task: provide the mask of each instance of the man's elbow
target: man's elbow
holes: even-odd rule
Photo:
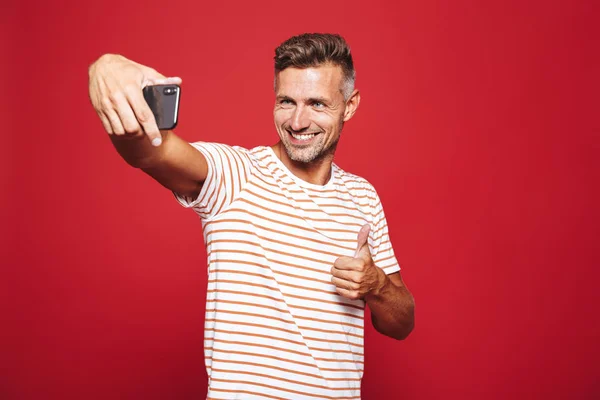
[[[401,321],[398,322],[398,329],[395,329],[391,337],[397,340],[403,340],[407,338],[415,328],[415,305],[414,301],[411,296],[411,301],[405,314]]]
[[[411,334],[414,329],[414,318],[410,321],[411,322],[402,328],[404,329],[402,329],[397,332],[395,332],[395,335],[391,337],[397,340],[405,340]]]
[[[414,310],[411,308],[410,312],[400,321],[398,321],[392,325],[382,326],[378,322],[375,318],[372,318],[372,322],[374,327],[379,333],[397,340],[405,340],[411,334],[414,329],[415,324],[414,315]]]

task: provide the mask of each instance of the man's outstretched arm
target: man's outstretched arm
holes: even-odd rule
[[[104,127],[117,151],[129,165],[141,169],[171,191],[194,198],[198,195],[208,172],[208,167],[204,156],[188,143],[178,137],[171,131],[159,131],[154,117],[143,96],[142,87],[155,84],[181,84],[181,78],[166,78],[153,69],[134,62],[119,55],[106,54],[89,67],[89,93],[90,99]]]

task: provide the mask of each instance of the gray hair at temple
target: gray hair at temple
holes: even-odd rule
[[[354,90],[355,78],[356,74],[354,68],[350,49],[344,38],[337,34],[305,33],[288,39],[275,49],[275,86],[278,73],[290,67],[302,69],[330,64],[336,65],[342,67],[343,79],[343,83],[341,91],[347,101]]]

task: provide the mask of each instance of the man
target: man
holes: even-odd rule
[[[260,146],[250,150],[213,143],[186,143],[170,131],[160,133],[140,91],[146,84],[181,83],[180,78],[166,78],[153,70],[116,55],[105,55],[90,67],[90,98],[117,150],[128,163],[144,171],[173,192],[181,204],[194,210],[202,219],[209,268],[205,331],[205,358],[209,380],[208,399],[359,399],[363,371],[364,303],[370,307],[375,328],[383,334],[400,340],[408,336],[414,325],[414,300],[401,278],[389,237],[382,205],[373,187],[365,180],[340,169],[332,160],[344,123],[351,119],[360,103],[360,94],[354,87],[355,74],[350,50],[342,37],[328,34],[305,34],[288,39],[276,49],[274,121],[281,141],[270,147]]]

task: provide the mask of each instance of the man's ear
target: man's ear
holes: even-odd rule
[[[345,122],[351,119],[356,111],[359,105],[360,101],[360,92],[356,88],[352,93],[350,97],[346,102],[346,109],[345,109],[343,121]]]

